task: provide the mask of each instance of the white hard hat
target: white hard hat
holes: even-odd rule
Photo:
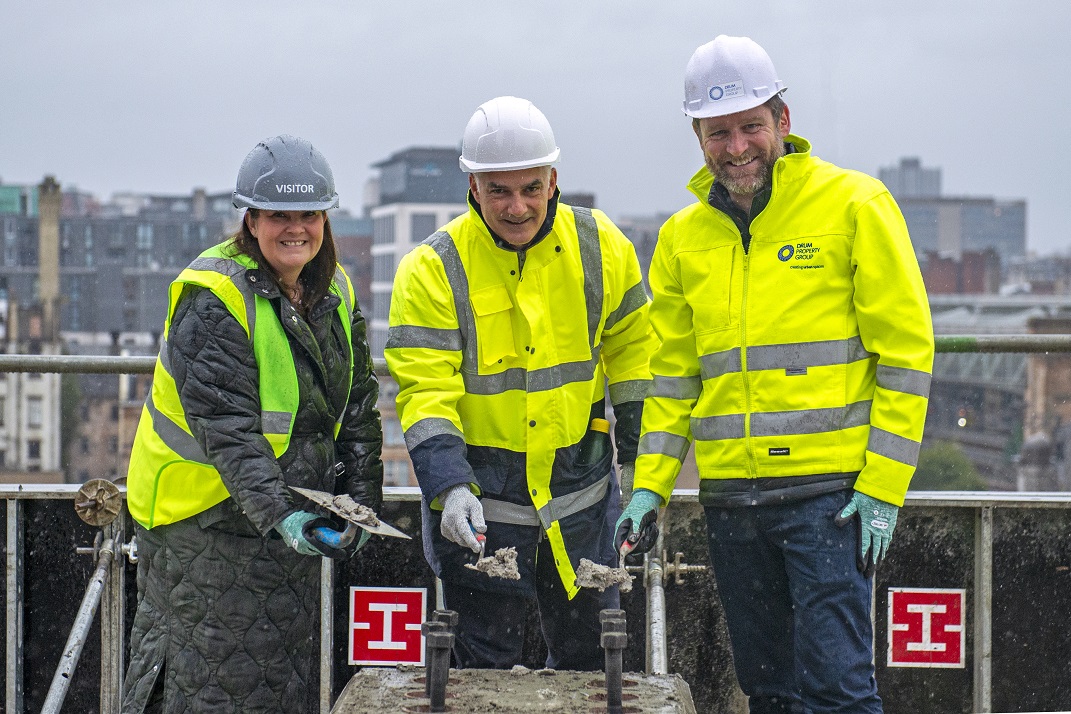
[[[786,89],[766,51],[750,38],[719,35],[713,41],[699,47],[688,62],[685,73],[685,98],[683,104],[683,112],[691,118],[717,117],[747,110],[760,105]]]
[[[502,96],[481,104],[466,125],[459,164],[462,170],[470,173],[517,170],[552,165],[558,161],[560,150],[556,145],[551,127],[544,114],[528,100],[510,96]]]

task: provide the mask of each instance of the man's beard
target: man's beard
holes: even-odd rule
[[[761,168],[755,176],[737,178],[728,174],[723,164],[716,164],[711,161],[710,157],[705,155],[705,163],[715,180],[726,188],[730,194],[748,196],[753,196],[771,182],[774,164],[785,152],[783,139],[779,136],[779,140],[771,150],[757,157]]]

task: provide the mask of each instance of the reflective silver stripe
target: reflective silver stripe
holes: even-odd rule
[[[754,413],[751,417],[751,436],[786,436],[827,432],[862,426],[869,423],[871,407],[871,400],[866,400],[842,407],[778,412]]]
[[[732,414],[728,415],[698,418],[693,417],[690,421],[691,428],[695,439],[707,441],[743,438],[745,434],[744,429],[744,414]]]
[[[527,526],[537,526],[541,525],[539,518],[534,507],[530,505],[521,505],[508,502],[490,499],[485,497],[481,499],[485,521]]]
[[[166,336],[163,336],[161,342],[161,347],[159,353],[158,358],[162,367],[167,374],[172,376],[168,345]]]
[[[409,325],[389,327],[385,349],[422,348],[453,351],[460,351],[462,347],[462,338],[459,330],[451,329],[433,328]]]
[[[847,339],[771,345],[753,346],[747,348],[747,366],[749,371],[786,369],[847,364],[871,357],[864,347],[858,335]]]
[[[518,390],[525,391],[527,374],[523,368],[511,368],[500,373],[485,375],[467,372],[462,372],[466,393],[477,395],[494,395],[503,393],[510,390]]]
[[[701,376],[703,380],[715,378],[727,374],[741,371],[741,362],[739,349],[734,348],[723,351],[704,355],[699,358]]]
[[[333,281],[337,286],[342,300],[346,307],[347,313],[353,315],[354,309],[350,296],[350,292],[347,288],[348,281],[344,271],[341,266],[337,266]]]
[[[879,364],[877,368],[876,377],[878,387],[890,390],[914,395],[926,398],[929,394],[932,375],[918,370],[888,366]]]
[[[698,376],[675,377],[656,375],[652,380],[650,396],[677,399],[697,399],[702,391],[702,378]]]
[[[404,433],[404,437],[407,447],[410,451],[424,441],[432,437],[440,435],[450,435],[455,436],[463,440],[463,434],[450,420],[443,418],[426,418],[418,421],[408,428]]]
[[[597,330],[602,319],[603,295],[603,279],[601,249],[598,228],[590,209],[582,207],[573,207],[574,219],[578,237],[581,260],[584,276],[584,290],[588,319],[589,345],[594,347]]]
[[[639,455],[654,454],[667,456],[684,462],[690,445],[689,440],[685,437],[667,432],[647,432],[640,437],[638,451]]]
[[[227,276],[234,277],[244,274],[246,267],[234,260],[229,258],[215,257],[197,257],[189,264],[189,268],[194,270],[216,272]]]
[[[603,478],[579,491],[553,498],[538,511],[540,521],[545,529],[549,529],[553,523],[581,511],[602,501],[606,494],[609,481],[609,473]]]
[[[617,405],[632,401],[642,401],[646,396],[650,388],[651,380],[626,380],[609,385],[610,400],[613,405]]]
[[[261,415],[262,425],[262,432],[265,434],[288,434],[290,430],[290,426],[293,415],[287,412],[262,411]]]
[[[466,390],[473,393],[497,393],[495,392],[476,392],[469,388],[469,377],[478,376],[478,349],[475,319],[469,299],[469,292],[467,276],[456,247],[450,235],[444,231],[437,231],[424,241],[440,258],[453,295],[454,302],[462,344],[462,371],[466,384]]]
[[[648,298],[642,282],[641,281],[626,291],[619,305],[607,318],[604,324],[604,331],[612,329],[620,320],[632,313],[640,309],[647,304]]]
[[[609,474],[598,481],[579,491],[554,498],[538,511],[532,506],[518,504],[486,498],[481,499],[485,521],[528,526],[541,526],[545,529],[549,529],[553,523],[601,502],[605,496],[609,481]]]
[[[251,286],[244,276],[247,269],[235,260],[222,258],[208,258],[198,257],[187,268],[193,270],[219,273],[229,277],[231,281],[243,296],[250,341],[252,341],[256,322],[255,294]]]
[[[921,444],[912,440],[872,426],[870,431],[867,449],[872,452],[901,463],[914,467],[917,463]]]
[[[530,371],[527,376],[527,392],[549,391],[571,383],[589,381],[593,379],[598,362],[598,349],[592,358],[584,361],[570,362]]]
[[[152,420],[154,431],[167,447],[179,455],[182,459],[207,465],[208,459],[194,438],[169,418],[157,410],[150,395],[146,401],[146,405]]]

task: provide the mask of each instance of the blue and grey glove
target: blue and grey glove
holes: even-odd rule
[[[347,558],[349,555],[342,545],[333,547],[332,542],[340,542],[345,534],[334,529],[330,520],[306,511],[298,511],[289,515],[275,527],[286,543],[300,554],[336,558]]]
[[[631,554],[641,554],[647,552],[656,543],[658,532],[657,521],[658,511],[662,503],[662,497],[648,489],[641,488],[633,490],[630,500],[616,524],[614,544],[616,551],[623,556]]]
[[[857,566],[865,577],[871,577],[882,562],[891,543],[892,535],[895,528],[899,508],[892,504],[855,491],[850,501],[834,520],[837,526],[843,526],[854,518],[856,522],[859,539],[859,551],[857,555]]]

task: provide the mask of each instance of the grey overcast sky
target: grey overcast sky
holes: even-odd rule
[[[908,155],[943,170],[944,194],[1028,200],[1028,247],[1039,254],[1071,252],[1071,142],[1062,136],[1071,76],[1071,4],[1064,0],[899,0],[893,3],[852,0],[661,0],[581,0],[426,2],[411,0],[183,0],[179,2],[0,0],[0,177],[6,183],[36,183],[46,174],[106,199],[115,191],[188,194],[195,186],[230,191],[239,164],[259,139],[283,132],[306,137],[322,150],[333,167],[343,207],[358,213],[370,165],[408,146],[455,146],[475,106],[506,93],[531,99],[550,118],[562,153],[558,182],[566,191],[591,191],[612,218],[674,211],[692,201],[683,186],[702,160],[682,112],[683,68],[694,49],[719,34],[750,35],[767,49],[787,86],[794,131],[813,141],[815,155],[872,174]]]

